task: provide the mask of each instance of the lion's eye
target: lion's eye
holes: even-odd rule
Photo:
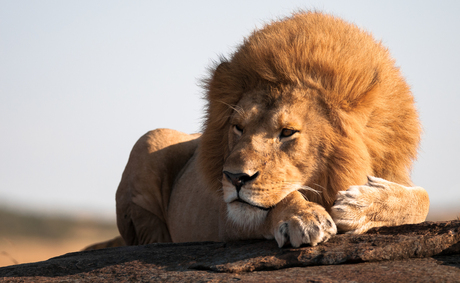
[[[284,138],[289,137],[296,133],[297,132],[299,131],[291,129],[284,128],[284,130],[283,128],[280,134],[280,138]]]
[[[236,125],[234,125],[233,129],[234,133],[240,136],[242,135],[243,131],[243,130],[240,126]]]

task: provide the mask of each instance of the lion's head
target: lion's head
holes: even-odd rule
[[[334,17],[317,13],[299,13],[290,18],[270,24],[252,34],[228,60],[224,59],[213,69],[211,77],[206,81],[207,95],[207,115],[199,153],[200,167],[210,187],[217,191],[223,189],[223,199],[227,204],[229,215],[235,222],[244,225],[259,223],[270,209],[293,191],[302,190],[307,199],[320,203],[329,209],[334,202],[337,191],[346,189],[351,185],[364,184],[368,174],[404,184],[409,183],[409,169],[412,160],[415,156],[420,133],[420,128],[409,89],[386,49],[367,33],[354,26]]]

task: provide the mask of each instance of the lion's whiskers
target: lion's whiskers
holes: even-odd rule
[[[318,184],[312,184],[320,188],[324,191],[326,191],[326,188]]]
[[[320,195],[322,192],[323,191],[317,190],[305,185],[301,185],[301,183],[300,182],[292,181],[283,181],[283,187],[286,188],[292,188],[298,191],[302,190],[306,191],[310,191],[318,195]]]
[[[310,201],[311,201],[308,196],[307,192],[312,192],[318,196],[322,193],[322,191],[316,190],[308,186],[304,185],[303,185],[299,182],[284,182],[286,183],[282,186],[285,187],[289,187],[294,189],[294,191],[299,191],[305,199],[305,200]]]
[[[217,101],[227,106],[231,109],[238,113],[239,114],[243,116],[244,115],[244,111],[241,106],[233,105],[231,105],[223,101],[219,101],[221,100]]]

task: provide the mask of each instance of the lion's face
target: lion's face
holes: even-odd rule
[[[293,191],[308,189],[307,185],[320,166],[321,155],[324,147],[321,137],[323,133],[327,133],[327,122],[322,117],[315,103],[313,90],[288,89],[273,91],[254,91],[244,96],[235,107],[229,122],[228,137],[229,145],[229,153],[225,160],[223,168],[223,196],[228,208],[229,217],[238,224],[249,225],[260,223],[265,217],[269,209],[277,204]]]

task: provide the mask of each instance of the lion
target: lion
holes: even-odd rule
[[[418,223],[425,220],[429,207],[428,193],[422,188],[414,186],[410,178],[411,163],[416,159],[421,129],[412,94],[388,50],[369,33],[336,17],[318,12],[303,11],[269,23],[254,32],[227,58],[223,57],[211,68],[209,77],[204,80],[205,98],[207,102],[202,134],[191,135],[167,129],[157,129],[142,136],[133,148],[116,194],[117,223],[121,236],[128,246],[164,242],[227,241],[250,239],[275,239],[279,247],[309,245],[313,246],[326,241],[338,232],[360,234],[374,227]]]

